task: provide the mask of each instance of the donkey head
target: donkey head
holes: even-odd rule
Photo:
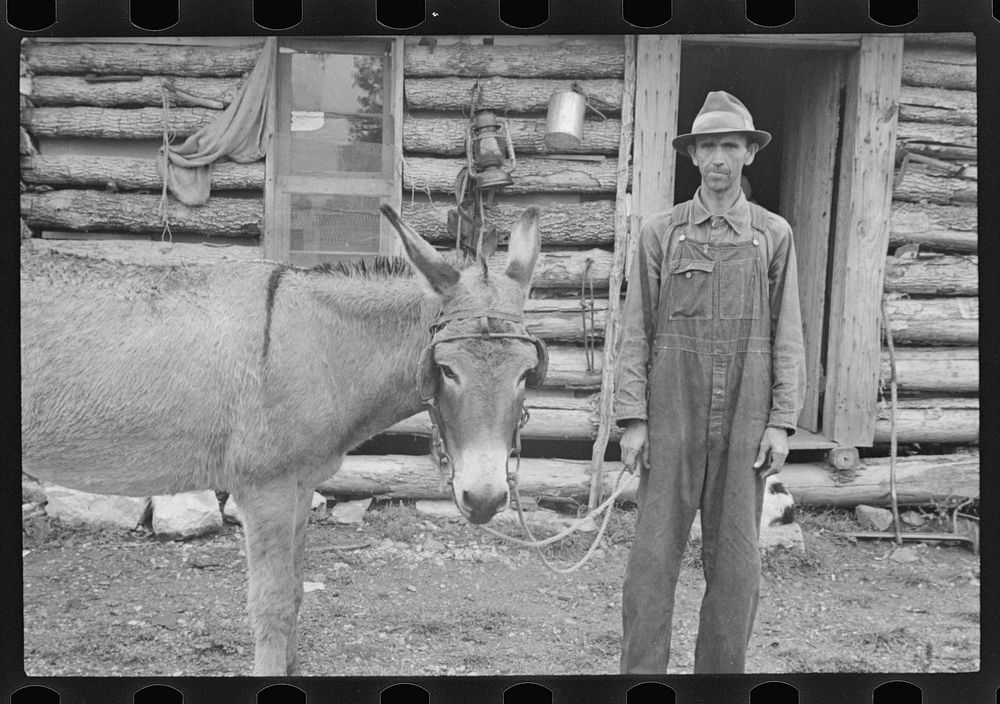
[[[424,351],[416,372],[420,393],[441,438],[437,452],[451,481],[454,501],[469,522],[486,523],[509,502],[508,461],[516,446],[522,419],[525,388],[541,385],[548,359],[544,344],[526,331],[522,316],[540,246],[537,206],[528,208],[512,229],[505,272],[499,275],[490,273],[485,263],[457,270],[388,207],[381,210],[400,235],[407,253],[426,290],[440,301],[441,312],[432,328],[432,340]]]

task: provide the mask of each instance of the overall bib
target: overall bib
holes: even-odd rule
[[[763,209],[751,205],[751,239],[737,244],[695,240],[699,235],[690,221],[689,202],[675,206],[672,230],[661,270],[660,298],[648,372],[649,466],[642,469],[638,491],[638,520],[623,587],[623,651],[620,668],[627,673],[666,673],[669,657],[674,594],[683,555],[696,510],[701,508],[704,572],[707,585],[701,608],[694,667],[696,673],[742,673],[759,594],[760,564],[758,537],[764,484],[753,467],[771,410],[771,325]]]

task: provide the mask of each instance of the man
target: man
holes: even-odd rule
[[[702,603],[694,667],[695,673],[741,673],[756,611],[760,581],[759,522],[766,477],[781,470],[804,398],[805,368],[792,231],[784,219],[747,200],[741,189],[742,170],[770,140],[770,133],[755,129],[748,110],[736,97],[722,91],[710,92],[690,131],[673,139],[674,148],[690,157],[701,174],[701,185],[691,200],[648,218],[643,227],[626,298],[614,419],[624,428],[621,443],[623,462],[632,467],[641,459],[638,520],[624,583],[622,673],[665,673],[667,669],[675,585],[696,509],[701,509],[703,561],[707,587]]]

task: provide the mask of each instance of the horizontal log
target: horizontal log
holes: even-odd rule
[[[953,297],[918,299],[898,298],[890,297],[886,305],[894,341],[898,344],[923,345],[974,345],[978,344],[979,318],[979,302],[977,297]]]
[[[915,243],[932,251],[971,253],[976,252],[978,247],[978,238],[977,227],[978,220],[976,207],[970,205],[954,206],[942,206],[930,204],[916,204],[897,201],[893,203],[890,219],[890,246],[897,247],[904,244]]]
[[[187,76],[240,76],[253,69],[263,45],[260,41],[244,45],[223,47],[189,45],[179,46],[150,44],[138,42],[134,44],[116,43],[32,43],[25,44],[22,50],[32,73],[36,75],[50,74],[81,75],[92,73],[103,75],[164,75]]]
[[[971,32],[954,32],[932,33],[907,33],[904,35],[905,39],[905,47],[921,45],[949,45],[963,47],[974,50],[976,46],[976,36]]]
[[[852,508],[860,504],[886,506],[891,505],[890,468],[888,458],[870,458],[865,460],[862,467],[850,473],[833,472],[826,464],[787,464],[778,477],[799,505],[834,506]],[[978,498],[980,491],[979,469],[980,463],[978,453],[967,454],[914,456],[896,459],[896,491],[898,502],[903,505],[918,505],[967,498]]]
[[[146,238],[135,238],[122,240],[62,239],[35,239],[21,245],[38,250],[58,251],[81,256],[94,257],[132,264],[149,265],[210,264],[229,261],[263,261],[263,249],[259,246],[236,245],[223,247],[207,245],[203,243],[178,242],[164,243]]]
[[[141,139],[162,138],[164,127],[164,113],[162,108],[140,108],[130,109],[87,107],[43,107],[25,109],[21,115],[22,124],[35,137],[65,138],[73,137],[109,139]],[[197,107],[193,108],[177,108],[169,110],[168,126],[174,138],[185,138],[214,121],[223,111]]]
[[[896,423],[898,443],[911,443],[979,444],[979,399],[955,398],[931,398],[927,399],[908,399],[899,401]],[[891,439],[891,408],[889,403],[882,402],[877,412],[874,441],[878,444],[889,444]]]
[[[933,254],[902,258],[893,256],[886,257],[884,288],[886,292],[912,294],[937,295],[974,296],[978,294],[978,257],[974,255],[954,255]]]
[[[588,250],[545,251],[541,253],[532,278],[532,287],[537,288],[570,288],[579,290],[582,284],[586,283],[589,292],[591,282],[594,289],[602,290],[608,288],[613,253],[609,251],[595,248]],[[491,268],[499,269],[506,265],[507,253],[496,253],[490,260]]]
[[[519,46],[475,46],[462,43],[434,46],[408,46],[405,55],[405,77],[482,76],[574,78],[618,78],[624,75],[624,43],[612,45],[602,42],[568,41],[563,43],[544,46],[523,45]]]
[[[79,76],[43,76],[35,77],[29,98],[34,106],[72,106],[117,107],[162,106],[164,83],[168,88],[168,96],[173,104],[181,106],[197,106],[223,108],[231,102],[243,81],[239,78],[214,78],[159,76],[127,81],[90,82]],[[219,104],[211,106],[204,105],[199,100],[215,101]]]
[[[598,162],[588,162],[554,159],[529,158],[517,159],[516,169],[513,173],[514,184],[504,188],[502,192],[513,194],[549,192],[558,193],[616,193],[617,158],[608,158]],[[424,157],[405,157],[403,167],[403,187],[408,190],[437,193],[453,193],[457,174],[466,164],[464,159],[429,158]]]
[[[163,228],[159,215],[160,196],[124,193],[111,193],[89,190],[59,190],[21,194],[20,204],[22,216],[32,228],[51,228],[78,231],[104,231],[138,233],[160,233]],[[173,232],[191,232],[209,236],[258,236],[262,233],[263,211],[263,200],[212,197],[203,206],[189,207],[171,198],[168,202],[168,218]]]
[[[37,154],[37,150],[30,136],[23,127],[19,127],[19,154],[23,156],[33,156]]]
[[[968,90],[949,90],[935,87],[919,86],[902,86],[900,93],[900,106],[899,119],[905,121],[938,123],[973,126],[977,124],[977,92]]]
[[[600,200],[581,203],[552,203],[543,205],[539,225],[543,246],[585,246],[592,247],[612,244],[614,240],[614,202],[610,200]],[[402,209],[403,219],[429,241],[436,244],[454,243],[454,239],[447,231],[447,210],[456,208],[454,200],[438,199],[430,201],[426,198],[405,199]],[[525,209],[523,205],[496,201],[492,206],[485,207],[485,218],[487,223],[497,227],[501,242],[505,242],[509,237],[511,227]]]
[[[344,498],[377,496],[387,499],[449,499],[449,495],[439,472],[428,455],[350,455],[345,458],[340,470],[316,488],[323,494]],[[778,477],[799,505],[830,505],[850,508],[859,504],[884,505],[889,503],[889,469],[887,459],[870,459],[848,479],[844,474],[832,472],[829,466],[821,463],[799,463],[786,465]],[[908,457],[897,462],[897,493],[900,503],[914,505],[959,498],[979,497],[979,458],[977,454]],[[564,498],[586,503],[589,497],[591,465],[589,460],[522,458],[520,463],[518,489],[521,496],[533,498]],[[605,497],[611,494],[622,470],[621,462],[605,462],[602,478]],[[637,476],[625,475],[619,503],[634,502],[638,484]]]
[[[524,79],[490,76],[477,79],[452,76],[441,78],[429,78],[407,77],[405,84],[405,96],[407,107],[411,110],[468,110],[471,91],[478,81],[480,92],[479,107],[509,113],[524,113],[546,111],[552,92],[569,89],[572,85],[564,79]],[[622,79],[588,79],[578,81],[579,87],[603,114],[620,113],[623,85]]]
[[[959,90],[976,90],[976,51],[961,47],[951,47],[939,45],[910,45],[905,48],[903,56],[901,77],[903,85],[926,86]]]
[[[894,187],[892,196],[894,200],[915,203],[931,203],[941,205],[976,205],[978,197],[978,181],[964,172],[960,175],[952,176],[933,169],[924,169],[907,165],[899,184]],[[977,175],[976,171],[972,169],[971,175]]]
[[[68,185],[78,188],[106,188],[113,184],[114,188],[121,190],[159,189],[163,186],[157,158],[137,158],[94,156],[70,156],[39,157],[22,160],[21,179],[27,183],[51,185]],[[211,189],[216,190],[264,190],[264,161],[244,164],[228,161],[219,161],[211,166]]]
[[[976,150],[978,143],[976,126],[904,121],[900,120],[897,129],[897,145],[919,153],[941,153],[941,158],[954,159],[965,159],[976,162]]]
[[[525,306],[525,324],[530,333],[547,341],[584,342],[584,318],[579,298],[569,299],[545,299],[529,298]],[[608,298],[596,298],[593,303],[593,327],[591,327],[590,302],[588,298],[586,322],[588,334],[595,334],[600,341],[603,337],[607,322]]]
[[[897,385],[900,392],[918,392],[942,395],[962,393],[974,393],[979,391],[979,351],[977,347],[933,348],[895,347],[894,353],[897,373]],[[889,350],[882,350],[881,380],[888,390],[891,374]]]
[[[417,153],[441,156],[464,156],[468,120],[447,118],[421,118],[409,117],[403,120],[403,148],[406,153]],[[575,148],[560,149],[557,153],[617,155],[620,138],[621,122],[616,119],[603,120],[584,120],[581,143]],[[546,119],[509,118],[507,124],[516,155],[555,153],[545,145]]]

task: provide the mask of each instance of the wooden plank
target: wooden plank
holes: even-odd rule
[[[161,46],[144,43],[140,40],[130,44],[75,43],[57,44],[28,42],[22,50],[33,74],[83,75],[88,73],[120,75],[233,76],[241,76],[253,69],[262,46],[259,41],[238,46],[213,47],[205,46]]]
[[[406,82],[406,103],[409,110],[468,110],[470,93],[478,81],[481,107],[506,113],[546,112],[552,92],[568,89],[569,85],[565,79],[524,78],[509,78],[497,76],[475,78],[451,77],[429,78],[409,77]],[[623,83],[622,79],[582,79],[577,82],[580,88],[606,116],[620,113]]]
[[[561,341],[582,342],[584,338],[584,310],[588,311],[586,317],[588,334],[596,334],[599,340],[603,339],[607,318],[608,302],[606,298],[597,298],[594,303],[593,327],[591,327],[589,301],[586,309],[582,308],[580,299],[547,299],[529,298],[525,306],[525,324],[530,333],[547,341]]]
[[[950,158],[973,162],[977,161],[975,151],[978,145],[977,126],[969,125],[901,121],[898,126],[899,146],[904,147],[911,151],[958,150],[964,149],[966,151],[953,151],[954,156],[944,156],[940,158]],[[961,156],[964,154],[972,154],[968,158]]]
[[[875,402],[880,348],[879,319],[888,238],[902,51],[902,37],[863,36],[859,52],[852,57],[848,74],[845,113],[848,117],[844,128],[831,285],[829,346],[827,355],[827,384],[824,407],[824,434],[843,445],[869,446],[874,434]]]
[[[840,90],[843,79],[843,63],[840,55],[815,55],[801,58],[790,70],[789,83],[795,92],[787,100],[784,118],[785,132],[782,142],[782,187],[780,197],[780,211],[791,225],[795,243],[804,339],[807,379],[805,402],[797,423],[810,431],[819,431],[820,384],[824,374],[821,366],[827,282],[826,277],[829,248],[838,129],[837,118],[840,112]]]
[[[80,241],[31,239],[21,245],[38,250],[50,250],[135,264],[171,265],[178,264],[211,264],[230,261],[263,261],[262,247],[236,245],[229,247],[221,247],[191,243],[166,243],[145,238],[120,241],[110,240],[88,240]]]
[[[527,158],[517,159],[517,165],[513,174],[514,184],[504,188],[502,192],[510,194],[551,192],[564,193],[613,194],[616,187],[617,159],[610,158],[598,163],[584,162],[556,159]],[[466,164],[464,159],[429,158],[425,157],[405,157],[403,161],[403,185],[405,189],[421,192],[440,193],[453,193],[456,176]]]
[[[409,47],[406,54],[406,76],[418,77],[465,76],[469,77],[488,76],[573,78],[618,78],[624,74],[624,53],[622,49],[599,42],[567,41],[545,46],[524,45],[520,46],[477,46],[463,43],[431,47],[418,45]]]
[[[931,254],[904,258],[892,256],[886,258],[884,291],[888,292],[910,294],[972,296],[977,295],[979,286],[978,255],[957,255]]]
[[[551,203],[543,206],[539,226],[543,247],[563,246],[584,247],[606,246],[614,243],[614,200],[596,200],[582,203]],[[447,232],[447,211],[456,207],[453,199],[417,197],[404,201],[402,211],[404,220],[429,241],[435,244],[454,244],[454,237]],[[521,203],[497,202],[485,208],[486,223],[497,227],[501,243],[505,243],[509,237],[511,227],[525,209]]]
[[[267,111],[265,116],[268,139],[265,160],[264,211],[264,221],[265,227],[262,239],[264,257],[277,261],[288,261],[290,252],[290,242],[287,222],[291,221],[287,197],[283,199],[277,185],[277,175],[278,163],[277,150],[279,142],[278,135],[278,90],[279,64],[275,56],[274,67],[276,80],[272,81],[269,90]]]
[[[112,188],[120,190],[137,190],[160,189],[163,183],[158,158],[136,158],[105,156],[35,156],[21,160],[21,179],[26,183],[65,186],[80,188]],[[213,165],[211,173],[211,190],[260,190],[264,188],[265,170],[264,161],[244,164],[228,161],[219,161]]]
[[[516,155],[561,153],[617,155],[622,121],[615,119],[602,120],[590,119],[584,120],[582,140],[577,147],[553,152],[544,143],[546,124],[544,117],[535,119],[529,118],[511,117],[506,120]],[[403,125],[403,148],[408,153],[418,153],[439,156],[464,156],[468,120],[463,118],[447,118],[407,117]]]
[[[391,52],[391,79],[389,83],[391,88],[389,105],[384,108],[391,111],[393,138],[391,157],[392,181],[391,192],[388,201],[398,214],[402,209],[402,191],[404,143],[404,116],[405,112],[404,95],[404,81],[405,49],[403,37],[396,37],[392,39]],[[381,223],[381,235],[384,242],[388,236],[387,254],[401,257],[404,252],[403,244],[397,233],[389,231],[390,225],[383,217]]]
[[[676,154],[669,139],[676,134],[679,104],[681,49],[681,37],[674,35],[639,35],[636,62],[635,119],[633,158],[633,194],[630,230],[635,235],[630,241],[630,248],[626,255],[626,271],[631,272],[635,246],[645,218],[655,213],[670,209],[673,205]]]
[[[721,44],[729,46],[743,46],[757,48],[801,48],[815,50],[823,49],[840,50],[858,48],[862,35],[854,34],[709,34],[683,36],[684,45],[711,44]]]
[[[22,216],[30,226],[78,231],[111,231],[159,233],[164,229],[159,214],[160,196],[125,193],[111,193],[89,190],[61,190],[45,192],[24,193],[19,197]],[[187,206],[171,198],[167,210],[171,229],[178,232],[194,232],[209,236],[259,236],[262,230],[263,202],[259,199],[212,197],[204,205],[195,207]]]
[[[895,347],[895,358],[899,391],[903,393],[928,393],[944,396],[963,393],[975,393],[979,391],[979,349],[974,347],[941,348],[915,347]],[[882,351],[881,377],[886,387],[890,375],[888,351]]]
[[[201,104],[198,99],[217,101],[219,110],[230,104],[243,82],[243,78],[206,78],[202,77],[146,76],[137,81],[89,82],[80,76],[41,76],[34,78],[30,99],[35,106],[72,106],[117,107],[162,106],[162,87],[165,82],[180,93],[168,89],[168,95],[177,106],[196,106]],[[192,101],[188,96],[194,96],[196,100]]]
[[[978,220],[976,208],[968,205],[956,206],[944,206],[929,204],[917,204],[894,201],[890,222],[890,246],[895,247],[913,242],[931,251],[969,253],[975,253],[978,248]]]

